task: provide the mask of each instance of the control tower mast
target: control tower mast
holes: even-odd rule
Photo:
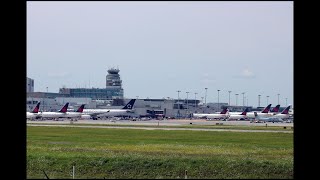
[[[120,70],[118,69],[112,68],[108,70],[108,75],[106,77],[106,88],[110,88],[110,86],[113,87],[117,87],[121,88],[122,86],[122,80],[120,78],[119,72]]]

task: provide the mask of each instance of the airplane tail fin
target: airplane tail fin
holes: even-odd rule
[[[278,112],[280,107],[279,103],[277,106],[273,108],[270,112]]]
[[[229,109],[225,108],[219,113],[221,114],[225,114],[229,111],[227,110]]]
[[[67,110],[69,103],[66,103],[59,111],[59,112],[63,112],[63,113],[67,112]]]
[[[132,99],[121,109],[132,109],[134,104],[136,100],[137,99]]]
[[[39,111],[40,106],[40,102],[39,101],[33,110],[32,113],[38,113]]]
[[[270,104],[266,107],[265,107],[261,113],[268,113],[272,104]]]
[[[281,113],[282,114],[288,114],[289,113],[290,105],[284,109]]]
[[[85,104],[82,104],[78,109],[76,112],[78,112],[82,113],[84,108]]]
[[[246,108],[245,109],[240,115],[246,115],[248,111],[248,107]]]

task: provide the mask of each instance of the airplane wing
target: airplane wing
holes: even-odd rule
[[[109,112],[110,112],[110,110],[106,112],[100,112],[88,113],[88,115],[90,115],[92,117],[97,117],[99,115],[105,114]]]

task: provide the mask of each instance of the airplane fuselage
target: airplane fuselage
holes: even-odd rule
[[[44,112],[40,113],[41,118],[63,118],[67,117],[66,114],[67,113],[57,112]]]
[[[249,118],[245,115],[237,114],[230,114],[228,119],[231,119],[229,120],[233,119],[237,120]]]
[[[280,118],[284,118],[282,119],[287,118],[288,118],[291,116],[288,114],[277,114],[271,117]]]
[[[267,113],[256,112],[258,113],[256,114],[260,117],[271,117],[272,115],[273,114]],[[254,112],[248,112],[247,115],[248,118],[255,118]]]
[[[193,116],[193,117],[200,118],[215,119],[226,118],[229,116],[226,114],[198,114],[194,113]]]
[[[28,112],[27,111],[26,116],[27,119],[31,119],[40,118],[41,117],[39,113],[33,113]]]

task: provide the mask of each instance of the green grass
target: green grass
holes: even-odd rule
[[[43,169],[50,178],[72,178],[72,165],[76,165],[76,178],[153,178],[168,178],[173,179],[184,178],[184,171],[188,170],[188,178],[200,179],[227,178],[293,178],[293,134],[284,133],[224,132],[192,131],[181,131],[117,129],[83,128],[61,127],[27,127],[27,178],[44,178]]]
[[[161,121],[158,127],[157,123],[148,125],[140,124],[116,124],[118,123],[112,124],[98,124],[82,123],[80,124],[76,122],[73,122],[73,124],[70,124],[70,122],[65,122],[67,123],[59,123],[59,125],[63,125],[82,126],[111,126],[130,127],[143,127],[162,128],[193,128],[212,129],[229,129],[248,130],[268,130],[283,131],[293,131],[292,127],[286,126],[286,129],[284,129],[285,126],[257,126],[251,125],[253,126],[243,125],[199,125],[195,124],[181,125],[161,125]],[[54,125],[51,123],[30,123],[28,124],[43,125]]]

